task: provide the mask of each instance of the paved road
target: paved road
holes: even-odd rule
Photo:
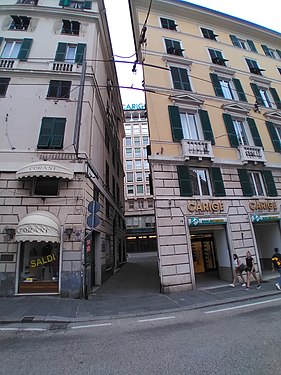
[[[280,351],[281,297],[273,297],[247,303],[225,305],[191,311],[183,311],[140,318],[128,318],[108,320],[81,324],[75,323],[68,325],[67,329],[57,329],[42,331],[0,331],[1,375],[37,375],[68,374],[115,375],[204,375],[208,374],[223,375],[241,374],[246,375],[280,375]],[[44,329],[44,325],[36,325],[37,329]]]

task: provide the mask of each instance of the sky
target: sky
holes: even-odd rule
[[[131,104],[145,103],[144,95],[142,91],[142,73],[140,65],[137,68],[137,73],[132,72],[133,64],[125,63],[129,61],[134,62],[135,58],[135,53],[128,4],[128,0],[104,0],[111,36],[115,60],[122,61],[115,64],[116,66],[118,75],[119,85],[129,87],[129,89],[121,89],[122,101],[124,105]],[[194,0],[188,2],[219,11],[263,26],[281,33],[281,0],[267,0],[263,2],[260,0]],[[147,2],[149,6],[149,0]]]

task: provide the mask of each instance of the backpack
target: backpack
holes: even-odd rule
[[[281,255],[279,253],[275,253],[272,257],[271,259],[275,269],[280,269],[281,267]]]

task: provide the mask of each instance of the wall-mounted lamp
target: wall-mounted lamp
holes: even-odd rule
[[[68,240],[70,240],[70,238],[73,232],[73,228],[65,228],[65,231],[64,231],[68,237]]]
[[[6,234],[8,238],[8,240],[12,240],[14,237],[15,233],[15,229],[13,228],[6,228]]]

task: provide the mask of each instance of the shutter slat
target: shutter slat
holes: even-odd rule
[[[264,147],[263,146],[258,130],[254,119],[250,118],[247,118],[247,121],[253,138],[255,146],[262,147]]]
[[[244,196],[253,196],[253,192],[249,176],[246,170],[242,169],[238,169],[238,174],[241,185],[242,191]]]
[[[82,64],[83,62],[84,51],[86,47],[86,44],[78,43],[77,46],[76,54],[75,58],[75,62],[79,64]]]
[[[257,52],[257,50],[253,41],[248,39],[247,42],[251,50],[251,51],[256,52]]]
[[[59,42],[58,45],[55,57],[55,61],[61,61],[61,62],[65,61],[65,57],[67,48],[67,44],[62,42]]]
[[[220,82],[217,74],[211,73],[209,74],[214,88],[215,94],[220,97],[224,97]]]
[[[231,115],[223,113],[223,117],[228,135],[231,147],[233,147],[237,148],[239,145],[238,138],[237,138],[233,123]]]
[[[273,177],[272,172],[268,170],[264,170],[266,171],[263,171],[264,180],[267,188],[267,192],[268,196],[278,196],[275,184]]]
[[[182,196],[191,196],[193,195],[192,188],[191,184],[189,171],[187,166],[179,166],[178,164],[177,169],[179,182],[180,194]]]
[[[206,110],[200,110],[198,111],[201,122],[202,127],[204,136],[204,139],[210,141],[212,145],[215,145],[215,141],[211,125],[208,113]]]
[[[247,102],[247,99],[245,94],[241,83],[239,79],[235,78],[232,79],[232,80],[235,87],[235,89],[238,95],[240,101]]]
[[[169,115],[171,128],[173,141],[179,141],[183,139],[183,133],[182,129],[180,116],[179,109],[177,106],[168,106]]]
[[[260,94],[257,84],[253,83],[250,83],[250,85],[251,87],[257,102],[259,103],[257,104],[264,105],[264,102]]]
[[[212,182],[213,182],[214,194],[216,196],[226,196],[223,180],[220,168],[216,167],[212,167],[214,168],[211,168]]]
[[[232,42],[234,46],[239,47],[240,49],[240,45],[238,39],[235,35],[229,35]]]
[[[275,88],[269,88],[271,94],[275,102],[277,109],[281,109],[281,104],[279,96]]]
[[[277,132],[273,123],[269,121],[266,121],[266,125],[272,141],[273,146],[276,152],[281,152],[281,146],[279,138]]]
[[[30,39],[26,38],[24,39],[22,44],[18,55],[18,59],[22,61],[26,61],[29,55],[31,47],[33,40],[34,39]]]
[[[269,49],[266,45],[261,45],[262,48],[266,56],[270,56],[271,58],[271,55]]]

